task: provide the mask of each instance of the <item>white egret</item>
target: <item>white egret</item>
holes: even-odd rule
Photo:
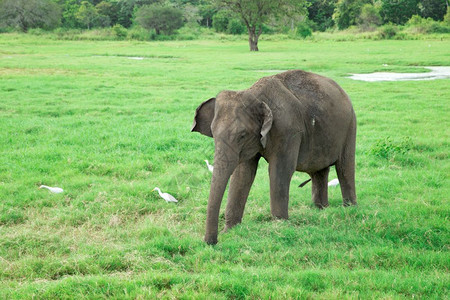
[[[207,166],[209,171],[212,172],[213,172],[213,167],[214,169],[213,165],[210,165],[208,161],[209,160],[205,160]]]
[[[337,187],[335,186],[339,185],[339,181],[338,179],[335,179],[331,180],[329,183],[328,181],[328,186],[331,187]]]
[[[151,191],[153,191],[157,190],[160,196],[167,202],[175,202],[175,203],[179,201],[173,197],[173,196],[167,193],[162,193],[160,189],[157,187],[156,187]]]
[[[51,187],[44,185],[42,185],[38,188],[40,189],[44,188],[49,190],[50,192],[58,194],[58,193],[62,193],[63,191],[63,189],[58,187]]]
[[[328,187],[334,187],[338,185],[339,185],[339,181],[338,179],[334,179],[328,182]],[[309,179],[305,181],[299,185],[299,187],[303,187],[305,185],[312,180],[310,179]]]

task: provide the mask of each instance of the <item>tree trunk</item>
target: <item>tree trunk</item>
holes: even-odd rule
[[[252,27],[248,28],[249,37],[249,41],[250,51],[259,51],[258,46],[258,40],[260,35],[262,31],[262,29],[260,26],[257,32],[256,27],[255,25],[254,27]]]

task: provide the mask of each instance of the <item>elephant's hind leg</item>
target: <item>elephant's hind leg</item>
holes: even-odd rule
[[[312,179],[312,198],[314,203],[318,208],[322,209],[328,206],[328,181],[329,167],[328,167],[314,173],[310,174]]]
[[[343,201],[343,206],[356,205],[357,203],[356,199],[355,178],[355,137],[353,133],[347,142],[346,146],[340,159],[336,163],[336,170],[340,185]]]
[[[248,161],[239,164],[233,173],[231,177],[230,186],[228,195],[227,204],[225,215],[226,222],[225,229],[226,230],[233,227],[241,222],[245,206],[251,186],[254,180],[257,168],[258,163],[260,156],[258,156]]]

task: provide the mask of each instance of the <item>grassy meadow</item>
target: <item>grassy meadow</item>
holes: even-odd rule
[[[348,79],[349,73],[367,73],[376,71],[425,72],[421,66],[450,66],[450,39],[329,41],[261,40],[258,53],[249,53],[247,41],[205,40],[158,42],[118,41],[59,41],[44,37],[16,34],[1,34],[0,40],[0,299],[91,298],[250,299],[326,299],[345,298],[378,299],[418,298],[449,299],[450,127],[450,80],[387,82],[365,82]],[[224,89],[245,89],[261,77],[283,70],[298,68],[331,77],[345,89],[352,99],[358,120],[356,183],[359,207],[343,208],[339,187],[329,189],[330,208],[320,211],[311,203],[311,186],[296,187],[309,176],[296,172],[291,183],[289,221],[271,220],[267,163],[261,159],[258,173],[250,194],[242,224],[228,232],[219,234],[219,244],[211,247],[202,242],[211,175],[203,160],[213,160],[213,140],[190,130],[196,106]],[[167,203],[151,190],[156,186],[175,196],[179,203]],[[64,188],[64,194],[53,194],[37,188],[42,184]],[[220,227],[224,224],[225,198],[222,204]],[[330,173],[330,180],[336,177],[334,169]]]

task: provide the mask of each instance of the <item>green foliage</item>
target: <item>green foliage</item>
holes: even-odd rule
[[[122,26],[123,25],[117,24],[112,27],[112,31],[113,30],[115,36],[119,39],[123,39],[127,37],[127,29]]]
[[[450,33],[450,24],[446,26],[445,22],[437,22],[430,18],[425,19],[417,15],[415,15],[411,17],[411,18],[406,24],[408,27],[409,32],[427,34],[434,33]]]
[[[396,154],[404,155],[411,150],[412,146],[412,141],[410,137],[404,137],[400,142],[394,142],[391,137],[387,137],[377,141],[374,146],[370,149],[370,153],[375,156],[386,159],[390,159],[394,158]]]
[[[364,30],[374,30],[377,26],[381,25],[381,17],[377,8],[371,4],[366,4],[361,8],[361,12],[358,18],[357,22],[360,27]]]
[[[283,16],[292,16],[307,12],[306,11],[306,0],[288,0],[277,1],[267,0],[252,0],[248,1],[234,0],[230,0],[224,1],[214,0],[217,6],[224,7],[235,14],[236,18],[242,20],[248,30],[250,51],[258,51],[258,41],[263,29],[263,26],[272,18]]]
[[[82,1],[80,6],[75,14],[75,16],[79,23],[83,25],[85,28],[90,29],[95,23],[99,16],[97,11],[93,5],[90,2],[86,1]]]
[[[152,5],[150,6],[144,6],[139,9],[136,14],[136,21],[139,25],[148,30],[154,29],[157,35],[164,33],[168,35],[172,34],[175,30],[181,28],[184,24],[183,20],[183,16],[180,10],[170,7],[165,7],[157,5]]]
[[[447,7],[447,11],[444,17],[443,23],[447,26],[450,26],[450,7]]]
[[[217,32],[226,32],[228,28],[228,25],[230,17],[230,12],[225,10],[222,10],[218,12],[212,17],[212,26],[215,30]]]
[[[302,37],[300,38],[305,38],[311,36],[312,36],[312,31],[310,27],[306,22],[303,22],[298,25],[297,26],[296,32],[297,36]]]
[[[227,32],[231,34],[241,34],[245,33],[247,29],[246,28],[239,19],[230,19],[227,26]]]
[[[371,0],[338,0],[333,16],[333,19],[339,29],[345,29],[352,25],[356,25],[359,15],[360,17],[361,8],[367,3]]]
[[[31,28],[37,28],[52,29],[60,24],[61,16],[60,8],[57,4],[50,0],[2,0],[0,3],[0,27],[10,27],[17,28],[25,33]]]
[[[446,11],[448,7],[448,2],[445,0],[420,0],[419,5],[420,15],[424,18],[431,18],[436,21],[442,21],[444,18]]]
[[[406,23],[413,15],[418,14],[419,9],[418,4],[419,0],[399,0],[395,1],[389,0],[380,0],[381,2],[380,14],[384,21],[386,23],[390,22],[391,23],[402,25]]]
[[[325,31],[327,28],[331,28],[334,24],[332,16],[334,12],[336,5],[337,0],[326,1],[318,0],[309,0],[307,8],[308,12],[308,17],[314,24],[314,28],[321,31]]]
[[[390,39],[394,38],[397,34],[398,33],[398,29],[395,25],[391,24],[388,24],[381,26],[378,31],[379,37],[382,39]]]

